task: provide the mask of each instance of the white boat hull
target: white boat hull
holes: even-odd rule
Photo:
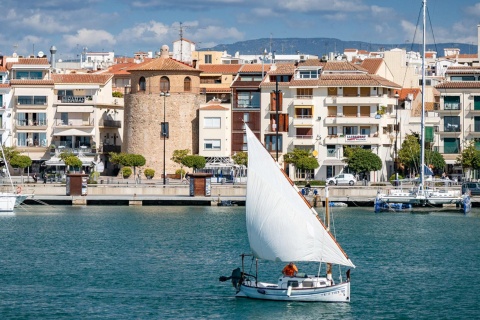
[[[344,282],[339,284],[327,285],[327,280],[324,278],[290,278],[298,282],[298,287],[288,286],[284,282],[284,285],[273,284],[261,282],[256,283],[253,281],[246,281],[241,286],[236,296],[254,299],[281,301],[317,302],[350,302],[350,282]],[[321,285],[313,287],[307,287],[302,284],[307,283],[315,283],[315,280],[320,280]]]
[[[29,196],[24,194],[6,193],[0,193],[0,212],[13,212],[14,208],[22,203],[22,202]]]

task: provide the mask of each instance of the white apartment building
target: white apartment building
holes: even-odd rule
[[[261,117],[262,139],[269,150],[273,153],[276,148],[277,111],[274,94],[277,76],[279,79],[278,89],[282,91],[279,95],[278,122],[280,136],[278,145],[282,154],[300,148],[312,151],[321,165],[311,176],[301,172],[293,173],[293,167],[286,168],[290,177],[295,179],[310,178],[318,180],[324,180],[344,171],[344,147],[349,146],[357,146],[372,150],[383,160],[385,166],[378,172],[374,172],[367,178],[372,181],[386,181],[393,172],[393,156],[396,97],[395,92],[401,86],[384,78],[370,74],[363,68],[347,62],[321,62],[317,60],[309,60],[292,67],[281,65],[273,67],[261,85]],[[283,158],[279,156],[279,161],[283,163]]]

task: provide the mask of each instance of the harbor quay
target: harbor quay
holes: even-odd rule
[[[199,195],[191,196],[191,190],[189,184],[171,179],[164,186],[162,180],[143,180],[137,183],[133,180],[129,180],[112,178],[97,184],[88,184],[85,195],[78,196],[66,195],[66,183],[48,183],[44,184],[40,180],[35,183],[31,181],[17,182],[16,186],[21,186],[21,193],[30,194],[34,196],[24,202],[28,205],[45,204],[56,205],[137,205],[201,205],[205,206],[220,205],[245,205],[246,184],[219,183],[211,182],[209,195]],[[393,187],[388,185],[378,186],[368,186],[358,185],[354,186],[329,186],[329,202],[343,202],[351,206],[372,206],[377,193],[386,191]],[[318,191],[316,196],[311,193],[305,197],[312,205],[320,207],[324,205],[325,199],[325,187],[313,187]],[[480,205],[480,197],[473,196],[472,201],[475,206]]]

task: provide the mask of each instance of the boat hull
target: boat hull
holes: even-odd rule
[[[0,212],[13,212],[14,208],[22,203],[28,196],[29,195],[10,193],[0,193]]]
[[[276,285],[264,283],[258,283],[258,286],[246,284],[242,284],[239,291],[235,297],[240,297],[263,300],[286,301],[311,302],[342,302],[346,303],[350,302],[350,282],[344,282],[339,284],[328,286],[312,288],[290,288],[292,289],[276,287]]]

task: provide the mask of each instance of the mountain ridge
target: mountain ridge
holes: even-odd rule
[[[320,57],[331,52],[336,53],[343,53],[345,49],[354,49],[370,51],[384,51],[396,48],[406,49],[408,51],[413,51],[422,52],[421,43],[386,44],[376,43],[371,43],[360,41],[346,41],[334,38],[296,38],[264,38],[241,41],[230,44],[220,44],[213,47],[197,49],[200,51],[226,51],[233,56],[237,52],[243,55],[252,55],[257,54],[261,56],[266,48],[267,52],[275,51],[278,54],[309,54],[316,55]],[[460,48],[460,54],[477,54],[477,45],[450,42],[448,43],[426,44],[426,51],[436,51],[438,57],[444,56],[444,48]]]

